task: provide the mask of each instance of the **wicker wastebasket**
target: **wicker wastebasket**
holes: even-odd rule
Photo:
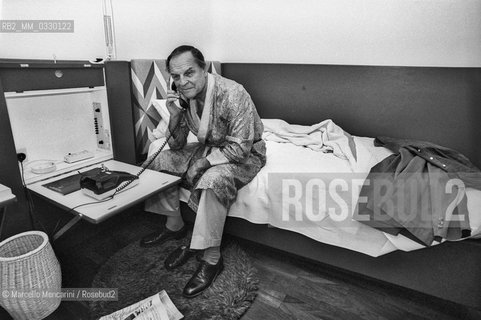
[[[59,263],[45,233],[38,231],[28,231],[8,238],[0,243],[0,305],[15,319],[25,319],[32,320],[45,318],[57,309],[61,301],[61,271]]]

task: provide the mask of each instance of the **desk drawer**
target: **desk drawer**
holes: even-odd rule
[[[46,68],[32,68],[28,67],[24,68],[0,68],[0,78],[5,92],[18,92],[30,90],[60,89],[67,88],[89,87],[100,86],[104,86],[103,68],[81,67],[82,68],[63,67],[59,65],[58,67]]]

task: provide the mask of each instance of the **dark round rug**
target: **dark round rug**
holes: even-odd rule
[[[94,301],[90,303],[91,314],[94,319],[111,313],[164,290],[169,296],[186,320],[210,319],[229,320],[239,319],[247,310],[256,297],[258,281],[255,270],[246,252],[238,245],[232,241],[226,244],[222,251],[225,267],[212,286],[200,295],[192,299],[187,299],[182,296],[183,288],[197,267],[198,262],[194,257],[186,264],[173,271],[167,271],[163,264],[167,255],[180,245],[190,243],[187,239],[175,241],[170,241],[158,247],[150,248],[141,248],[138,241],[127,246],[114,254],[100,269],[94,278],[91,288],[118,288],[118,301]]]

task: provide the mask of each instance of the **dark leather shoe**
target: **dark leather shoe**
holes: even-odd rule
[[[140,244],[141,247],[150,247],[163,244],[165,242],[172,239],[180,239],[184,238],[187,234],[188,229],[186,225],[177,231],[171,231],[164,226],[161,230],[150,234],[141,239]]]
[[[164,265],[167,270],[172,270],[185,264],[188,260],[199,252],[198,250],[193,250],[188,247],[189,246],[183,245],[182,245],[168,255],[164,262]]]
[[[216,278],[222,271],[224,267],[223,262],[223,258],[221,257],[216,265],[211,265],[205,261],[201,261],[196,271],[186,285],[183,291],[183,296],[187,298],[192,298],[200,294],[210,286],[214,282]]]

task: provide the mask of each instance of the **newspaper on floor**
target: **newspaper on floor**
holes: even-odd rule
[[[162,291],[141,301],[124,308],[111,314],[102,317],[98,320],[178,320],[183,318],[183,316],[170,299],[165,290]]]

